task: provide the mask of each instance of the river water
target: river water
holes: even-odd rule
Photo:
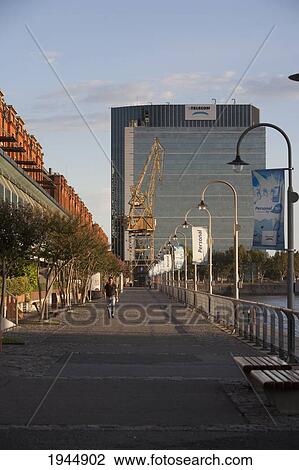
[[[286,307],[287,305],[287,297],[285,296],[243,296],[243,300],[244,299],[252,301],[264,303],[270,305],[282,307]],[[295,319],[295,324],[296,338],[299,338],[299,317]],[[299,295],[298,295],[296,296],[295,297],[295,309],[298,313],[299,311]]]
[[[241,294],[241,298],[246,299],[252,301],[264,303],[275,306],[286,307],[287,307],[287,297],[285,296],[242,296]],[[298,295],[296,296],[295,297],[295,310],[299,312],[299,295]]]

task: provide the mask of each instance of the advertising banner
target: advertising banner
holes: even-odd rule
[[[164,261],[161,260],[157,265],[156,270],[157,268],[157,275],[162,274],[163,274],[164,270]]]
[[[208,231],[206,227],[192,227],[192,262],[198,264],[206,264],[208,260]]]
[[[254,248],[277,250],[282,250],[285,248],[284,237],[284,205],[285,193],[284,170],[275,169],[252,170],[252,181],[254,197],[254,222],[253,245]]]
[[[172,268],[172,261],[171,257],[172,258],[170,254],[165,254],[164,257],[164,271],[166,272],[170,272]]]
[[[216,120],[216,105],[214,104],[192,104],[188,105],[185,105],[185,120]]]
[[[181,245],[176,245],[178,246],[174,246],[174,266],[175,270],[179,270],[183,267],[184,263],[184,247]]]

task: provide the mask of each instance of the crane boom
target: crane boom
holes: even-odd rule
[[[157,184],[157,181],[162,181],[165,151],[158,138],[155,138],[137,181],[136,185],[130,186],[131,196],[129,203],[130,206],[127,221],[127,228],[129,241],[130,275],[133,280],[133,269],[139,266],[143,270],[142,266],[148,266],[154,261],[154,234],[155,228],[154,207]]]
[[[164,155],[165,151],[158,138],[155,138],[151,148],[138,179],[137,184],[131,187],[131,198],[129,202],[130,207],[128,219],[128,231],[154,231],[154,217],[153,213],[157,179],[161,180],[162,178]],[[142,187],[148,172],[149,179],[148,186],[144,191]]]

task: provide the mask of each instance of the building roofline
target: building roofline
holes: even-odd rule
[[[40,184],[39,184],[34,180],[21,168],[10,158],[6,156],[4,151],[0,148],[0,156],[5,159],[5,161],[11,165],[16,170],[31,184],[50,200],[50,201],[56,205],[56,207],[69,216],[70,215],[63,207],[59,205],[55,199],[45,190],[44,190]]]
[[[157,106],[161,107],[162,106],[166,107],[173,106],[186,106],[198,103],[194,101],[193,103],[147,103],[135,105],[113,106],[112,105],[111,110],[117,109],[130,108],[137,108],[152,107]],[[212,104],[210,105],[216,104],[216,108],[218,106],[232,106],[236,107],[241,106],[249,106],[258,110],[260,110],[258,107],[250,103],[203,103],[206,104]]]

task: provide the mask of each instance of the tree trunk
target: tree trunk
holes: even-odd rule
[[[40,279],[40,262],[38,262],[37,269],[37,281],[38,285],[39,299],[39,305],[38,312],[40,312],[42,303],[42,293]]]
[[[6,289],[6,283],[7,275],[6,266],[6,262],[5,258],[4,258],[2,266],[2,284],[1,295],[0,314],[0,322],[2,317],[3,318],[4,318],[5,310]]]
[[[59,282],[60,296],[61,302],[61,306],[64,307],[66,306],[66,300],[65,281],[65,269],[63,269],[60,273],[58,277]]]
[[[67,279],[66,294],[66,299],[67,303],[66,304],[67,306],[71,306],[71,293],[72,281],[73,265],[73,261],[72,261],[69,267],[69,270]]]
[[[81,292],[82,292],[81,301],[82,304],[86,303],[87,293],[88,295],[88,289],[90,285],[90,276],[88,276],[85,281],[84,286]]]

